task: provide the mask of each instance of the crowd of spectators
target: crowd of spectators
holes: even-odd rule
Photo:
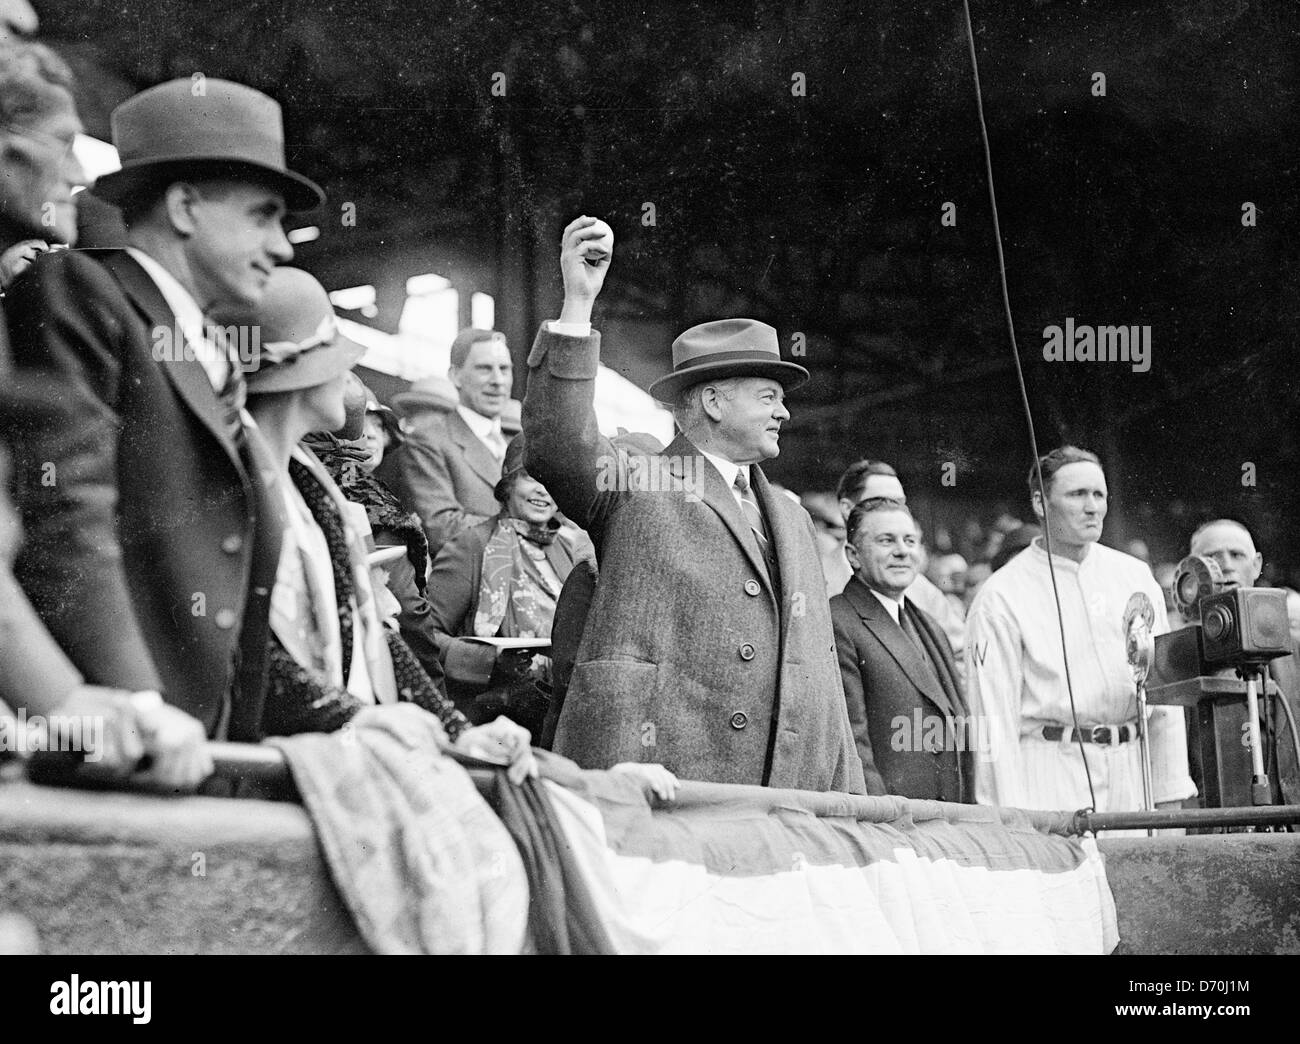
[[[612,230],[587,216],[566,228],[560,256],[566,296],[559,320],[544,325],[530,354],[527,400],[513,401],[511,348],[499,331],[465,329],[454,339],[448,376],[419,382],[386,407],[351,373],[363,351],[340,332],[324,286],[297,268],[280,222],[289,209],[318,206],[322,190],[285,166],[279,107],[267,95],[228,81],[171,81],[126,101],[112,116],[123,167],[91,190],[121,211],[122,247],[90,253],[38,244],[76,244],[74,187],[85,179],[68,144],[78,126],[67,67],[41,46],[0,46],[4,316],[16,368],[4,391],[4,443],[15,473],[0,495],[0,696],[26,714],[98,713],[110,721],[109,763],[180,790],[200,786],[212,769],[204,742],[340,729],[365,705],[412,701],[439,718],[449,745],[508,764],[515,779],[537,772],[529,742],[553,746],[586,767],[624,771],[665,797],[676,777],[1037,807],[1083,806],[1082,765],[1100,782],[1099,809],[1136,807],[1138,722],[1119,621],[1124,599],[1139,589],[1171,605],[1172,564],[1152,564],[1141,540],[1119,551],[1100,544],[1107,494],[1101,460],[1067,446],[1042,457],[1043,486],[1030,475],[1028,523],[1008,508],[924,533],[896,469],[871,457],[850,465],[833,491],[786,495],[759,467],[778,453],[786,392],[809,376],[781,357],[775,330],[751,319],[720,320],[688,329],[673,344],[673,368],[651,391],[673,410],[680,434],[668,448],[639,433],[600,436],[591,401],[600,342],[589,319],[612,255]],[[1151,720],[1160,802],[1192,796],[1182,715],[1160,711]],[[1259,582],[1258,553],[1238,522],[1192,537],[1241,586]],[[1058,587],[1063,639],[1043,593]]]

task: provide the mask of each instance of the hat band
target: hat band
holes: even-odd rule
[[[703,364],[743,362],[783,363],[779,354],[756,349],[743,350],[703,354],[684,359],[674,365],[673,372],[676,373]]]

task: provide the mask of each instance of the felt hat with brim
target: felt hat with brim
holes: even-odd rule
[[[703,323],[684,331],[672,344],[673,370],[649,386],[650,394],[660,402],[672,405],[686,388],[706,380],[740,376],[772,378],[788,389],[798,386],[809,378],[809,372],[801,366],[781,360],[777,331],[769,325],[752,319],[736,318]]]
[[[366,416],[374,415],[395,446],[405,442],[405,436],[401,429],[399,417],[393,409],[377,400],[372,391],[366,405]]]
[[[447,377],[430,377],[415,381],[408,389],[393,396],[392,401],[394,407],[404,415],[408,416],[421,410],[452,411],[459,405],[459,394],[456,388]]]
[[[252,88],[226,80],[209,78],[201,80],[179,79],[160,84],[126,100],[111,115],[112,137],[122,168],[99,178],[91,191],[118,206],[174,181],[203,175],[253,181],[281,191],[290,211],[310,210],[324,202],[324,192],[317,184],[286,167],[281,107],[274,99]]]
[[[250,320],[257,332],[246,379],[249,394],[283,393],[317,387],[352,369],[365,353],[366,349],[340,332],[327,292],[313,276],[296,268],[276,267],[269,278],[263,298]]]

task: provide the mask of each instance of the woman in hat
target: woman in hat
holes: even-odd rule
[[[344,399],[348,373],[365,349],[339,333],[325,289],[308,273],[280,266],[273,272],[256,318],[260,335],[256,367],[247,375],[248,408],[278,467],[286,517],[279,567],[271,597],[269,675],[261,726],[267,735],[334,730],[342,726],[364,705],[410,699],[436,715],[458,747],[479,754],[503,751],[512,764],[512,779],[536,771],[528,748],[529,734],[507,719],[474,730],[434,684],[398,635],[384,626],[366,557],[365,538],[357,513],[316,456],[300,442],[309,432],[338,430],[346,421]]]
[[[434,624],[450,695],[472,720],[486,720],[504,711],[539,735],[548,704],[551,683],[549,645],[557,597],[580,555],[562,534],[555,502],[542,484],[531,477],[523,467],[523,434],[509,442],[494,496],[501,506],[497,516],[461,532],[444,546],[433,563],[429,585]],[[534,647],[508,648],[471,639],[536,639]]]

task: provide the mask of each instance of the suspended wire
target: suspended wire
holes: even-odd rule
[[[1001,293],[1021,400],[1027,424],[1036,480],[1043,510],[1043,536],[1061,643],[1062,656],[1073,727],[1073,735],[1078,745],[1088,787],[1091,811],[1096,809],[1095,792],[1083,739],[1080,733],[1068,656],[1066,635],[1051,547],[1049,508],[1046,490],[1044,485],[1034,423],[1018,349],[1008,287],[1002,239],[996,199],[990,146],[984,111],[969,0],[963,0],[964,13],[987,181],[993,224]],[[1147,728],[1144,721],[1139,728]]]

